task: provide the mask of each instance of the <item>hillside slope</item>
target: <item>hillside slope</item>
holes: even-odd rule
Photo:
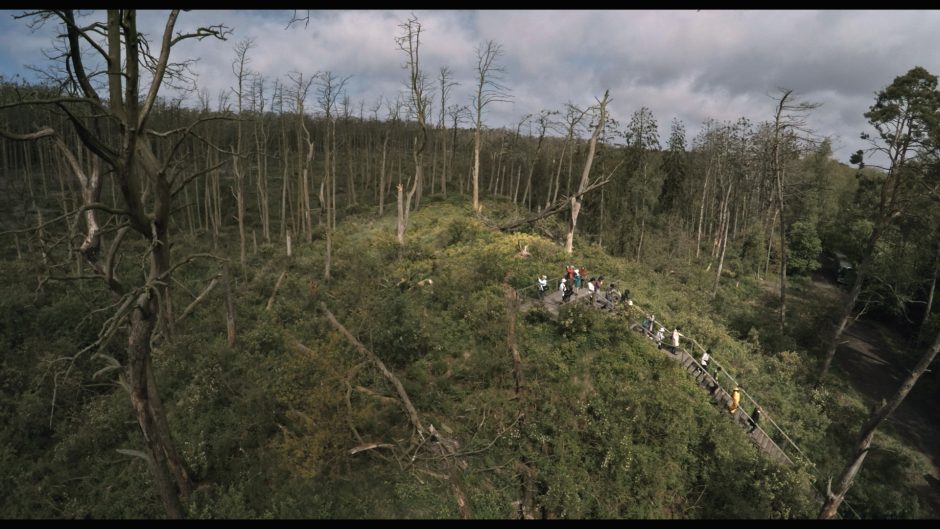
[[[628,330],[632,315],[572,305],[556,317],[538,308],[517,315],[503,281],[526,296],[539,273],[556,278],[568,263],[582,266],[631,290],[635,299],[711,349],[801,446],[823,446],[829,422],[819,403],[805,403],[799,387],[804,368],[797,353],[765,355],[750,342],[735,339],[716,318],[694,275],[672,271],[659,272],[605,254],[598,246],[578,246],[570,259],[555,242],[527,233],[503,234],[473,216],[463,203],[429,200],[414,212],[403,249],[394,240],[394,218],[350,218],[338,226],[331,280],[323,280],[323,241],[298,246],[290,259],[277,247],[261,244],[244,272],[235,274],[236,346],[226,345],[223,293],[214,290],[154,353],[157,374],[173,433],[198,485],[188,507],[194,517],[435,518],[785,518],[814,516],[818,505],[811,488],[811,467],[783,468],[765,459],[681,369],[643,337]],[[54,381],[36,370],[51,358],[38,326],[19,329],[4,364],[5,401],[17,403],[4,422],[2,513],[9,517],[161,517],[144,461],[114,451],[138,448],[140,439],[115,371],[92,376],[105,365],[103,359],[81,358],[65,383],[57,380],[60,404],[50,425],[48,408]],[[60,318],[87,300],[49,292],[28,309]],[[197,293],[217,271],[212,263],[197,263],[182,269],[181,282]],[[16,317],[32,287],[23,282],[2,305],[6,322]],[[327,319],[323,307],[387,368],[387,375]],[[61,355],[74,346],[75,339],[58,345]],[[6,378],[14,368],[33,375]],[[196,242],[181,238],[179,253]],[[496,202],[490,216],[506,214]],[[109,351],[120,362],[119,345]],[[526,246],[530,257],[516,256]],[[30,275],[10,265],[9,272]]]

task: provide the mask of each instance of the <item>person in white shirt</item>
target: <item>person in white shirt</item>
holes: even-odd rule
[[[672,345],[674,348],[678,348],[679,346],[681,334],[680,333],[680,329],[679,327],[675,327],[672,333]]]

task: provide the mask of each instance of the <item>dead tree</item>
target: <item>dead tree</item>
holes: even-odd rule
[[[583,168],[578,190],[578,195],[574,195],[570,198],[571,202],[571,211],[569,227],[566,235],[565,248],[566,254],[570,255],[573,251],[573,239],[579,213],[580,213],[581,201],[578,197],[589,186],[589,179],[598,138],[606,126],[606,107],[609,102],[609,89],[599,102],[599,110],[598,121],[596,125],[589,144],[587,157]]]
[[[330,70],[318,75],[318,101],[326,119],[326,135],[324,141],[324,176],[321,182],[319,196],[321,207],[326,219],[326,251],[324,263],[324,280],[328,281],[331,276],[332,252],[336,218],[336,188],[335,165],[336,151],[335,147],[336,139],[336,117],[334,112],[339,95],[343,93],[344,86],[349,77],[339,80]]]
[[[236,183],[235,193],[237,208],[237,216],[240,246],[240,263],[243,270],[246,264],[246,239],[245,230],[246,196],[245,175],[239,166],[240,158],[244,157],[243,150],[243,141],[242,120],[244,116],[243,111],[243,104],[245,97],[245,84],[251,73],[247,66],[250,61],[248,53],[253,46],[253,40],[246,38],[235,45],[235,58],[232,65],[232,70],[236,77],[237,87],[232,89],[236,96],[238,117],[237,125],[236,144],[233,156],[233,167]]]
[[[940,351],[940,332],[933,343],[890,399],[881,403],[874,411],[867,422],[862,427],[850,461],[845,467],[838,481],[834,492],[831,487],[831,478],[827,488],[827,498],[818,515],[818,519],[829,519],[835,516],[856,475],[860,469],[867,455],[877,428],[888,419],[899,406]]]
[[[446,197],[447,167],[447,129],[445,121],[447,108],[446,104],[447,98],[452,88],[460,83],[451,80],[453,75],[450,69],[446,66],[442,66],[439,71],[439,85],[441,92],[440,115],[438,125],[441,142],[441,159],[442,157],[440,182],[441,188],[441,193]]]
[[[452,488],[459,511],[464,519],[471,518],[471,511],[468,499],[461,481],[461,472],[468,466],[458,451],[459,442],[441,433],[429,422],[425,425],[399,378],[392,373],[377,355],[364,346],[346,327],[341,324],[324,303],[320,302],[319,307],[333,327],[337,329],[350,344],[372,363],[395,388],[401,406],[414,430],[412,446],[417,443],[417,447],[411,446],[406,452],[411,454],[409,465],[413,463],[419,450],[425,447],[435,453],[435,459],[442,459],[446,465],[447,476]],[[367,448],[360,447],[350,452],[353,453]]]
[[[474,150],[472,185],[472,210],[478,213],[482,210],[479,198],[479,171],[482,136],[482,124],[483,110],[492,102],[510,102],[509,89],[502,84],[502,76],[505,72],[505,68],[497,62],[503,51],[501,45],[492,40],[480,44],[477,49],[476,86],[476,92],[473,98],[473,104],[475,111]]]
[[[83,145],[108,167],[120,191],[121,209],[93,203],[84,205],[83,209],[104,210],[121,217],[128,230],[148,241],[149,270],[142,285],[130,286],[114,276],[114,259],[124,235],[114,238],[105,263],[98,262],[100,239],[90,238],[84,257],[102,277],[118,301],[119,309],[111,321],[125,321],[129,326],[125,372],[132,405],[147,448],[146,453],[156,488],[169,518],[182,518],[185,514],[183,503],[192,491],[192,481],[176,448],[160,400],[151,362],[152,343],[158,322],[172,320],[169,310],[169,285],[172,272],[195,256],[172,265],[168,230],[172,199],[189,182],[207,170],[184,176],[169,170],[182,142],[192,135],[197,122],[181,129],[160,133],[151,130],[148,123],[160,89],[166,79],[181,76],[185,71],[185,63],[170,63],[172,47],[185,40],[212,37],[224,40],[229,30],[223,26],[201,27],[191,32],[174,32],[180,10],[173,10],[168,16],[156,55],[151,55],[138,30],[136,10],[108,10],[105,21],[88,25],[78,24],[72,10],[31,11],[17,18],[31,18],[35,23],[54,21],[62,25],[63,53],[59,58],[67,64],[68,81],[79,92],[78,96],[40,99],[31,103],[54,106],[64,114]],[[154,155],[150,138],[176,138],[161,161]],[[106,93],[103,98],[91,80],[102,72],[107,80]],[[87,71],[85,65],[102,60],[107,72]],[[149,70],[150,87],[141,85],[141,66]],[[89,54],[96,60],[86,61]]]
[[[786,229],[784,199],[785,173],[784,169],[785,161],[781,160],[781,152],[788,135],[799,133],[809,133],[806,127],[805,118],[808,112],[820,106],[820,104],[803,102],[792,102],[793,90],[789,89],[781,89],[774,116],[771,165],[774,181],[780,222],[779,226],[780,246],[780,291],[779,324],[780,331],[784,332],[786,316],[786,267],[787,263],[786,240]]]
[[[395,39],[399,49],[407,54],[407,60],[403,67],[409,71],[409,80],[407,84],[410,94],[410,104],[417,120],[419,130],[414,140],[412,152],[415,165],[415,173],[411,189],[407,193],[404,204],[401,203],[402,199],[401,189],[399,186],[398,201],[397,241],[400,245],[404,245],[404,237],[408,224],[412,198],[417,194],[420,202],[420,192],[423,186],[424,154],[427,143],[426,115],[429,98],[427,91],[425,74],[420,70],[419,55],[421,24],[415,16],[411,16],[407,21],[399,25],[403,34]]]

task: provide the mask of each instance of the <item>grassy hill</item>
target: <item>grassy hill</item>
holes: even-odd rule
[[[513,212],[508,204],[488,201],[484,219],[473,216],[465,200],[429,198],[413,213],[404,248],[394,240],[394,216],[346,218],[336,232],[331,280],[323,280],[324,241],[296,245],[290,259],[281,246],[259,245],[244,271],[232,265],[237,337],[234,348],[226,344],[223,288],[217,288],[154,346],[157,381],[176,441],[197,484],[188,508],[194,517],[437,518],[511,518],[521,515],[551,518],[797,518],[814,517],[820,504],[812,489],[814,477],[836,472],[844,462],[843,448],[854,433],[831,425],[834,414],[861,416],[866,410],[846,387],[811,393],[806,355],[798,338],[773,337],[760,323],[760,306],[748,305],[759,288],[745,279],[726,289],[715,303],[708,299],[709,278],[681,261],[654,269],[607,255],[598,245],[577,246],[573,257],[541,234],[500,232],[491,225]],[[0,513],[5,517],[162,517],[144,458],[134,456],[142,442],[117,370],[103,370],[111,360],[87,353],[70,362],[60,360],[93,341],[108,312],[88,313],[109,303],[98,285],[49,282],[37,290],[34,269],[12,258],[1,265],[8,283],[0,308],[5,353],[2,368],[3,425],[0,464]],[[709,348],[816,464],[785,468],[768,462],[681,368],[628,327],[640,314],[624,311],[605,313],[574,304],[556,318],[540,308],[516,314],[502,283],[522,290],[542,274],[557,278],[570,262],[631,290],[634,299]],[[921,513],[906,484],[920,467],[902,446],[895,453],[873,456],[847,499],[865,517],[918,517]],[[441,437],[418,436],[390,379],[326,319],[320,303],[399,379],[426,430],[431,425]],[[180,269],[176,314],[219,272],[213,261],[198,260]],[[173,254],[178,257],[206,244],[179,232]],[[118,334],[104,352],[121,363],[126,337]],[[269,310],[265,310],[281,273],[285,274]],[[794,317],[809,324],[815,315],[809,310]],[[527,245],[530,257],[516,256]],[[522,363],[514,363],[512,343]]]

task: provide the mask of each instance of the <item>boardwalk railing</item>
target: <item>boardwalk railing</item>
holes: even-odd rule
[[[747,427],[754,426],[748,433],[749,438],[766,454],[774,460],[792,466],[796,463],[783,447],[788,447],[800,456],[800,460],[815,468],[815,464],[799,447],[765,409],[752,396],[742,389],[727,369],[710,354],[709,367],[714,366],[714,376],[697,360],[690,351],[669,344],[671,336],[663,336],[661,347],[674,359],[680,361],[688,373],[693,376],[700,385],[710,390],[712,400],[726,409],[732,398],[721,384],[722,377],[727,378],[730,387],[738,387],[743,397],[762,412],[760,421],[755,425],[740,406],[735,410],[733,418],[737,424]],[[593,305],[612,310],[627,304],[617,301],[611,303],[604,298],[605,292],[595,292]],[[560,278],[551,281],[546,291],[539,296],[543,304],[556,297]],[[656,341],[654,333],[639,323],[630,326]],[[779,436],[784,442],[782,446],[761,426],[761,422],[768,423],[773,427],[771,432]],[[691,337],[682,335],[700,354],[707,350]],[[652,314],[632,300],[628,306],[630,310],[636,310],[640,314]],[[590,301],[592,297],[583,295],[585,288],[581,287],[573,302]],[[826,495],[817,478],[813,489],[824,500]],[[848,502],[842,501],[857,518],[861,518]],[[669,329],[665,321],[654,321],[656,325]],[[620,281],[610,280],[614,283],[628,284]]]

